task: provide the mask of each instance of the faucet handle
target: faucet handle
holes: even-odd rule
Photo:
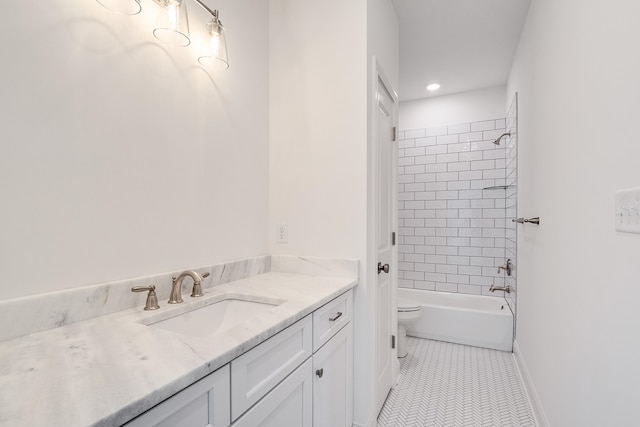
[[[204,295],[202,290],[201,283],[200,281],[194,281],[194,284],[192,290],[191,297],[200,297]],[[210,276],[210,273],[207,272],[203,274],[202,273],[201,278],[205,278]]]
[[[147,291],[149,292],[147,296],[146,303],[144,309],[145,311],[155,310],[159,308],[157,297],[155,290],[155,285],[148,285],[150,286],[132,287],[131,290],[133,292],[143,292]]]
[[[511,276],[512,268],[512,264],[511,259],[507,259],[507,260],[506,264],[499,266],[498,265],[497,273],[500,273],[502,269],[503,270],[507,273],[508,276]]]

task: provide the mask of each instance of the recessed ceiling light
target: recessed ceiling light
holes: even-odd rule
[[[435,91],[439,89],[440,88],[440,84],[434,83],[432,84],[428,84],[430,85],[426,86],[426,89],[430,91]]]

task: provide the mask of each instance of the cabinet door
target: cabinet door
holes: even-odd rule
[[[235,420],[265,395],[312,355],[312,317],[309,315],[257,346],[235,359],[231,363],[231,374],[232,382],[231,387],[232,405],[231,410],[232,420]]]
[[[312,427],[312,361],[309,359],[298,368],[234,423],[231,427]]]
[[[353,373],[352,324],[350,322],[313,355],[313,369],[314,373],[313,388],[314,395],[313,404],[313,415],[314,427],[350,427],[352,423],[353,381]]]
[[[126,424],[125,427],[147,427],[151,426],[158,427],[228,427],[230,423],[230,373],[229,364],[225,366],[174,395]]]

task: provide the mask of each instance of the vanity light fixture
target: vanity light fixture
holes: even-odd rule
[[[218,10],[212,11],[207,8],[210,13],[212,13],[213,17],[206,27],[209,33],[204,42],[201,54],[197,61],[206,68],[213,70],[213,71],[227,69],[229,66],[227,51],[226,38],[223,25],[219,19],[219,14]]]
[[[433,83],[426,86],[426,88],[427,90],[432,92],[438,90],[440,88],[440,84],[436,83]]]
[[[183,47],[187,46],[191,43],[190,36],[186,0],[152,0],[160,6],[153,32],[154,36],[159,40],[169,45]],[[213,70],[229,68],[226,39],[224,28],[219,18],[219,10],[213,10],[204,4],[202,0],[193,0],[213,17],[205,26],[208,33],[197,61],[206,68]],[[128,15],[137,15],[142,9],[140,0],[96,0],[99,4],[108,9],[115,12]]]
[[[190,45],[188,17],[185,0],[155,0],[162,7],[158,13],[155,26],[153,33],[156,38],[164,43],[173,46],[183,47]]]

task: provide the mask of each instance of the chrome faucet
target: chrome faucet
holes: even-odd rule
[[[188,270],[183,272],[177,277],[172,277],[172,287],[168,303],[173,304],[182,303],[183,301],[181,294],[182,283],[185,277],[189,276],[193,279],[194,283],[191,295],[193,297],[198,297],[203,296],[201,285],[202,279],[208,277],[210,273],[205,273],[201,276],[196,272],[192,270]]]
[[[503,286],[499,286],[491,285],[490,289],[490,292],[499,291],[503,291],[507,293],[511,293],[511,288],[509,285]]]

